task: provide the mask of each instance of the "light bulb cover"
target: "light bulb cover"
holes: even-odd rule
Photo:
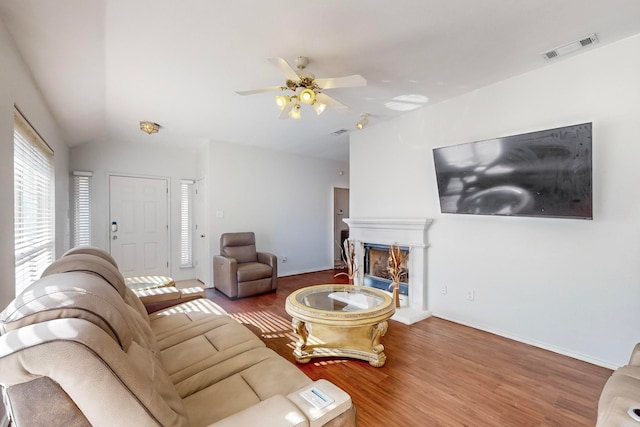
[[[297,120],[301,118],[301,106],[298,104],[296,104],[291,110],[288,114],[291,119]]]
[[[299,96],[300,101],[306,104],[310,105],[314,103],[315,101],[316,95],[314,91],[308,88],[302,90],[298,96]]]
[[[287,95],[279,95],[275,97],[276,106],[277,105],[282,111],[291,101],[291,97]]]

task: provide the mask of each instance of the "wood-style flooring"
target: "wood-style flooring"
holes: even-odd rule
[[[488,333],[437,318],[432,317],[410,326],[389,320],[389,329],[383,340],[387,361],[382,368],[373,368],[367,362],[347,359],[313,359],[308,365],[295,364],[313,380],[323,378],[333,382],[350,394],[357,409],[359,427],[395,426],[514,426],[595,426],[598,399],[603,386],[611,374],[610,370]],[[293,363],[292,350],[296,339],[291,330],[290,317],[284,310],[285,299],[293,291],[305,286],[326,283],[344,283],[343,278],[334,278],[334,270],[280,278],[277,293],[231,301],[216,290],[207,290],[207,296],[260,336],[268,346]]]

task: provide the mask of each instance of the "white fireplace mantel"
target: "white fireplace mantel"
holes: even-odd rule
[[[389,218],[377,219],[365,219],[345,218],[344,222],[349,225],[349,239],[354,243],[357,274],[353,281],[357,285],[363,283],[364,244],[373,244],[389,245],[396,244],[409,248],[410,252],[409,259],[409,293],[408,300],[396,312],[392,319],[408,324],[412,324],[431,316],[427,303],[427,265],[426,250],[428,246],[427,239],[427,230],[431,223],[432,219],[393,219]]]

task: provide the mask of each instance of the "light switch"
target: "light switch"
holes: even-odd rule
[[[223,218],[224,216],[224,212],[225,211],[220,210],[216,211],[216,217],[219,218]]]

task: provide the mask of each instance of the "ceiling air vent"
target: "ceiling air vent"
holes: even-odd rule
[[[568,54],[580,49],[597,43],[598,41],[597,35],[594,33],[582,39],[562,46],[552,50],[544,53],[543,55],[545,59],[550,60],[560,56]]]
[[[343,134],[348,132],[348,130],[346,129],[340,129],[331,133],[331,135],[335,136],[339,136]]]

